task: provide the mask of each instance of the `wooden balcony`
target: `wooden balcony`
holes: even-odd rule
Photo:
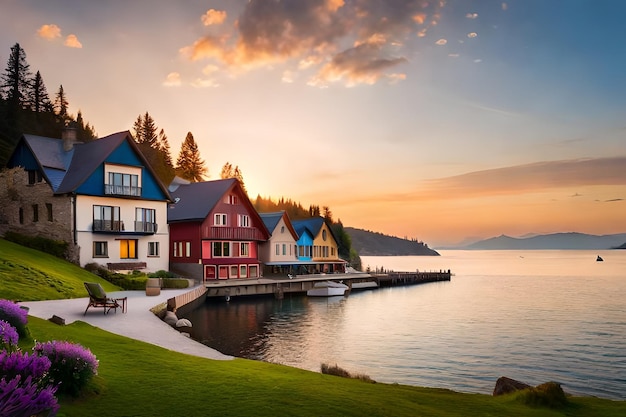
[[[262,241],[265,240],[260,230],[253,227],[237,227],[215,226],[203,228],[203,239],[224,240],[258,241]]]

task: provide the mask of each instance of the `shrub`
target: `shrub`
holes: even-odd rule
[[[566,396],[560,384],[553,382],[548,382],[543,384],[520,391],[516,396],[517,400],[527,405],[535,407],[538,406],[543,406],[551,408],[560,408],[566,406],[568,403]]]
[[[0,320],[0,348],[2,348],[3,352],[10,352],[16,349],[19,338],[17,331],[11,324],[4,320]]]
[[[9,380],[19,376],[23,378],[28,376],[38,380],[44,379],[51,365],[51,361],[46,357],[42,357],[34,354],[32,355],[18,351],[10,352],[4,351],[0,353],[0,370],[3,378]]]
[[[188,288],[189,286],[189,282],[187,279],[173,278],[163,278],[162,281],[162,287],[164,288],[177,289]]]
[[[0,353],[0,416],[22,416],[27,417],[44,413],[50,416],[55,415],[59,407],[55,398],[56,388],[48,382],[47,373],[51,365],[50,360],[46,357],[25,354],[20,351],[17,345],[19,337],[16,329],[5,321],[0,321],[0,339],[3,349]]]
[[[6,416],[27,417],[37,415],[44,413],[49,416],[55,416],[59,408],[55,394],[57,388],[50,386],[41,386],[39,382],[31,376],[28,376],[22,380],[22,376],[19,375],[9,380],[3,377],[0,381],[0,416]]]
[[[49,374],[50,380],[55,384],[59,384],[58,391],[59,393],[77,396],[80,392],[97,372],[98,366],[98,362],[95,356],[90,350],[78,344],[65,341],[52,341],[44,343],[36,343],[33,349],[38,355],[47,357],[51,363]]]
[[[28,314],[26,310],[22,308],[17,304],[11,301],[3,299],[0,299],[0,320],[3,320],[7,322],[16,329],[20,337],[24,337],[28,336],[27,323],[27,318]]]
[[[64,241],[58,241],[38,236],[35,237],[23,235],[12,231],[7,231],[4,236],[6,240],[37,250],[48,253],[59,258],[66,259],[66,255],[68,246],[68,243]]]
[[[175,278],[176,274],[173,273],[168,271],[162,270],[157,271],[152,273],[149,273],[148,276],[150,278]]]
[[[367,375],[363,374],[353,374],[335,364],[334,366],[323,363],[321,366],[321,372],[324,374],[332,375],[347,378],[357,379],[362,381],[374,383],[376,382]]]

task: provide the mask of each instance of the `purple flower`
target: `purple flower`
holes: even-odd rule
[[[16,328],[17,331],[20,336],[27,336],[28,334],[26,326],[27,324],[27,318],[28,314],[26,310],[22,308],[17,304],[11,301],[3,299],[0,299],[0,320],[6,321]]]
[[[38,343],[33,347],[33,351],[38,355],[46,357],[50,360],[51,364],[49,372],[50,379],[56,384],[60,384],[59,388],[59,392],[77,395],[80,391],[93,376],[97,375],[98,361],[91,351],[78,344],[65,341],[52,341],[44,343]]]
[[[15,377],[10,379],[3,377],[0,381],[0,416],[22,416],[26,417],[36,415],[40,413],[48,411],[50,416],[56,415],[59,406],[55,397],[56,388],[49,386],[40,387],[39,383],[30,376],[23,378],[20,374]]]
[[[0,299],[0,318],[8,321],[12,323],[12,320],[7,320],[4,316],[13,318],[23,325],[27,325],[27,316],[28,314],[26,310],[21,308],[19,305],[11,301],[3,299]]]
[[[0,320],[0,347],[4,350],[10,351],[16,349],[19,338],[17,330],[11,324],[4,320]]]
[[[0,354],[0,376],[10,379],[21,374],[24,377],[31,376],[35,379],[40,379],[44,377],[48,371],[51,365],[50,361],[47,357],[43,357],[35,355],[31,355],[17,351],[13,352],[2,351]]]

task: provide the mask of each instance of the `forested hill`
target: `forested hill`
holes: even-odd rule
[[[439,256],[439,253],[429,248],[426,244],[422,242],[384,235],[383,234],[350,227],[344,227],[344,231],[351,237],[352,247],[361,256]]]

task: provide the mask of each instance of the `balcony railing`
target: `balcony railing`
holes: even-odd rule
[[[135,232],[151,233],[153,234],[157,232],[158,228],[158,227],[157,223],[144,222],[140,221],[135,221],[134,224],[134,228]]]
[[[142,191],[141,187],[126,186],[118,185],[105,184],[105,195],[117,195],[136,196],[140,197]]]
[[[260,241],[264,239],[263,235],[259,229],[252,227],[237,227],[215,226],[203,228],[203,238],[209,239],[228,240]]]
[[[124,225],[123,221],[101,220],[94,220],[92,230],[95,232],[119,232],[124,231]]]

